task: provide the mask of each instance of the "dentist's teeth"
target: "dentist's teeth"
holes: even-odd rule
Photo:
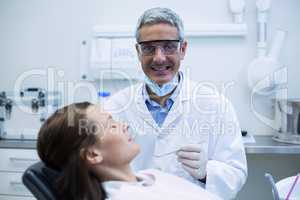
[[[158,71],[163,71],[169,69],[169,67],[156,68],[152,67],[153,70]]]

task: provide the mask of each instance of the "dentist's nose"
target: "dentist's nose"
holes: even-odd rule
[[[158,63],[163,63],[166,59],[166,57],[162,49],[160,48],[162,47],[156,47],[155,52],[155,54],[153,56],[153,62],[157,63],[160,64]]]

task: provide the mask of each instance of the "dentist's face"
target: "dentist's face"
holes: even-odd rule
[[[179,43],[181,42],[174,42],[174,40],[179,40],[179,35],[176,27],[163,23],[152,25],[144,25],[140,30],[140,42],[143,44],[137,44],[137,49],[140,62],[144,73],[152,80],[161,85],[171,81],[174,76],[179,70],[181,60],[184,58],[186,50],[187,43],[185,42]],[[143,50],[150,52],[152,51],[154,53],[143,54]],[[178,45],[176,51],[172,51],[176,46],[173,45]]]

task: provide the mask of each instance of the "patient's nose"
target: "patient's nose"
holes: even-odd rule
[[[130,126],[126,123],[123,123],[123,131],[128,131],[129,127]]]

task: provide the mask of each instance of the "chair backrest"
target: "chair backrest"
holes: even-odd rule
[[[54,188],[54,181],[58,175],[60,173],[56,171],[47,167],[41,162],[37,162],[26,169],[22,177],[22,180],[24,184],[30,191],[38,200],[57,200],[59,199],[57,193]]]

